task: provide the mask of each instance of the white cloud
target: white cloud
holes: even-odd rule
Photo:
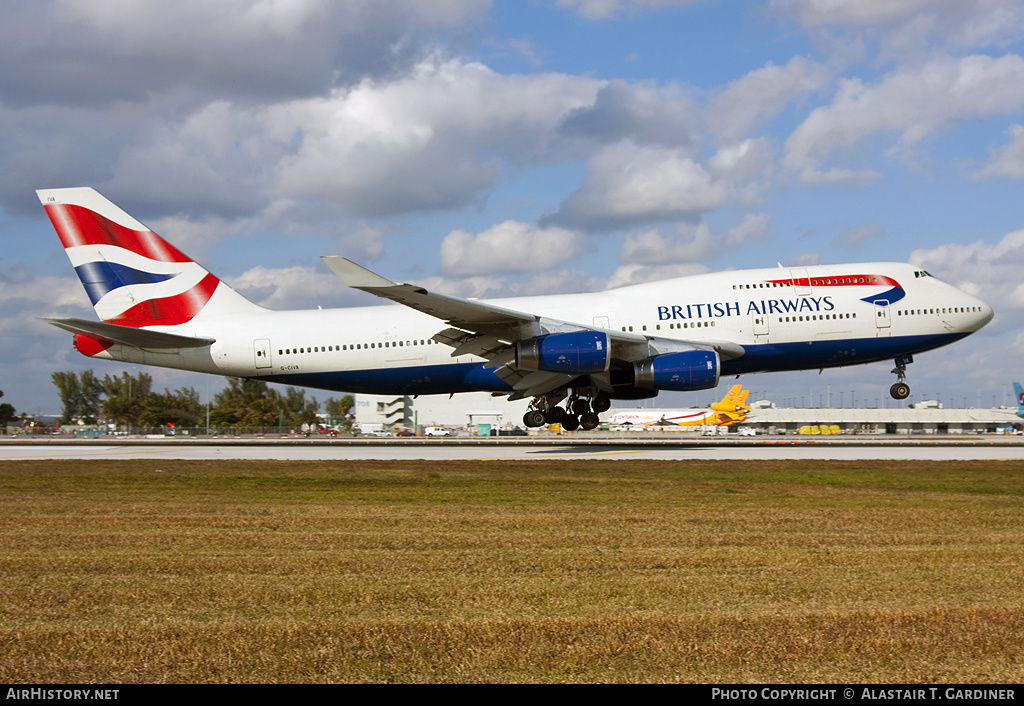
[[[782,66],[770,63],[728,84],[710,103],[707,110],[707,122],[710,130],[722,140],[735,141],[747,136],[758,124],[776,116],[794,100],[825,88],[832,81],[832,71],[826,67],[798,55]]]
[[[1015,123],[1007,132],[1011,138],[1010,143],[1000,148],[990,150],[989,160],[985,167],[970,176],[974,179],[981,179],[998,176],[1007,176],[1015,178],[1024,178],[1024,126]]]
[[[277,188],[288,197],[316,195],[336,205],[342,212],[360,215],[376,215],[461,206],[471,202],[481,190],[491,187],[501,175],[504,164],[520,164],[545,157],[560,121],[571,111],[593,102],[599,81],[556,74],[504,77],[479,64],[431,61],[420,64],[410,76],[384,85],[368,80],[350,90],[338,90],[325,99],[296,102],[275,110],[276,116],[301,136],[301,147],[279,163]]]
[[[859,79],[844,80],[830,106],[816,108],[787,139],[783,164],[793,170],[816,169],[820,161],[839,151],[847,150],[877,134],[896,134],[902,147],[908,147],[961,121],[1014,112],[1024,107],[1024,59],[1014,54],[996,58],[975,55],[960,59],[937,58],[920,67],[900,68],[887,75],[877,85],[867,85]]]
[[[427,3],[416,0],[375,0],[371,2],[333,2],[329,0],[224,0],[214,3],[190,0],[168,3],[157,0],[42,0],[5,6],[4,23],[0,24],[0,64],[19,67],[0,76],[0,93],[18,100],[89,104],[113,98],[146,101],[148,96],[175,89],[191,95],[276,98],[318,94],[338,81],[347,82],[366,75],[383,76],[419,57],[425,42],[440,43],[447,32],[457,33],[483,19],[490,0],[449,0]]]
[[[708,224],[703,222],[694,226],[681,224],[677,227],[675,236],[667,236],[656,230],[627,234],[618,260],[625,263],[647,265],[699,262],[713,257],[720,253],[739,248],[753,242],[772,236],[771,217],[765,214],[747,216],[742,223],[723,234],[714,233]]]
[[[995,245],[980,241],[969,244],[953,243],[912,251],[909,260],[939,278],[981,299],[994,308],[995,316],[990,333],[1024,326],[1024,284],[1019,273],[1024,269],[1024,229],[1007,234]]]
[[[561,127],[560,136],[588,140],[603,146],[626,138],[640,145],[659,145],[668,147],[689,148],[700,140],[701,117],[699,109],[687,90],[677,84],[660,86],[651,82],[631,83],[621,80],[613,80],[601,85],[594,100],[568,115]]]
[[[658,265],[626,264],[619,266],[606,283],[608,289],[669,279],[707,273],[710,270],[706,266],[694,263],[684,263],[686,264]]]
[[[19,312],[16,316],[0,320],[0,330],[8,331],[13,327],[20,327],[34,322],[34,317],[74,316],[91,315],[92,309],[89,299],[77,277],[30,276],[18,281],[8,281],[0,280],[0,302],[4,302],[4,309],[10,308],[16,301],[21,303],[20,309],[31,310],[31,314]]]
[[[599,291],[605,288],[607,281],[576,270],[559,269],[543,271],[526,281],[513,281],[502,277],[488,276],[475,276],[452,278],[437,276],[417,280],[416,283],[432,291],[468,298],[494,299],[514,297],[526,297],[544,295]],[[521,302],[512,306],[524,306]]]
[[[967,50],[992,46],[1002,46],[1018,40],[1024,27],[1024,10],[1018,0],[772,0],[770,8],[790,18],[813,33],[832,31],[832,43],[878,42],[884,56],[905,58],[909,55],[933,51]]]
[[[588,163],[588,174],[580,189],[569,198],[549,221],[560,225],[608,230],[648,222],[695,219],[716,209],[731,205],[750,206],[756,202],[762,189],[761,177],[766,176],[770,165],[768,141],[752,140],[724,149],[703,164],[684,150],[638,145],[627,139],[601,149]]]
[[[539,228],[526,224],[513,221],[506,221],[476,235],[460,230],[453,231],[446,236],[440,248],[442,272],[454,275],[475,275],[502,272],[522,272],[548,269],[568,260],[579,252],[582,240],[581,233],[560,228]]]
[[[275,310],[312,309],[320,307],[325,309],[352,305],[357,302],[373,304],[343,285],[326,267],[304,267],[270,268],[259,266],[249,269],[240,276],[223,279],[233,288],[254,303]]]

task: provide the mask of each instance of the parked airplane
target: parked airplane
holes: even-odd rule
[[[1024,418],[1024,387],[1022,387],[1020,383],[1014,381],[1013,385],[1018,405],[1017,416]]]
[[[656,425],[697,426],[731,426],[739,424],[747,420],[750,407],[745,405],[749,390],[743,390],[741,384],[735,384],[720,402],[712,403],[709,407],[702,409],[663,411],[649,411],[640,409],[616,413],[610,421],[610,425],[652,426]]]
[[[252,303],[91,188],[39,190],[37,193],[101,321],[54,317],[46,321],[73,333],[75,347],[85,356],[347,392],[379,394],[434,394],[484,390],[513,399],[533,398],[523,422],[531,427],[549,423],[593,428],[614,399],[650,398],[664,390],[685,391],[714,388],[721,376],[854,365],[894,359],[897,379],[890,392],[897,400],[909,396],[904,371],[915,354],[952,343],[982,328],[992,317],[992,310],[983,302],[908,264],[875,263],[718,272],[591,293],[479,301],[438,294],[412,284],[397,284],[338,256],[322,259],[345,284],[404,306],[273,312]]]

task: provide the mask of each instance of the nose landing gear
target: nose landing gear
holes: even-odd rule
[[[899,400],[906,399],[910,393],[910,386],[905,382],[906,372],[906,365],[913,362],[913,357],[910,355],[902,355],[895,358],[896,367],[891,372],[897,375],[898,381],[890,387],[890,395],[895,399]]]

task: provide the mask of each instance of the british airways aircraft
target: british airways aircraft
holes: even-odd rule
[[[629,286],[601,292],[482,301],[443,295],[413,284],[397,284],[341,257],[323,257],[325,264],[347,285],[389,300],[400,306],[275,312],[255,305],[90,187],[36,191],[100,319],[50,318],[44,320],[73,333],[76,350],[90,357],[355,393],[416,395],[482,391],[532,402],[523,422],[530,427],[559,422],[567,429],[593,429],[613,399],[645,399],[664,391],[691,391],[716,387],[720,377],[762,372],[819,369],[894,360],[892,396],[900,400],[910,395],[904,372],[913,355],[955,342],[983,327],[994,315],[987,304],[909,264],[881,263],[728,271]]]

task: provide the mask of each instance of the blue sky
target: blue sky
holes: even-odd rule
[[[708,271],[802,263],[910,261],[984,298],[997,312],[989,327],[962,343],[918,357],[908,372],[915,398],[986,404],[1006,402],[1024,344],[1024,291],[1018,274],[1024,253],[1024,9],[1017,0],[531,0],[247,1],[194,1],[16,0],[0,5],[0,62],[11,69],[0,74],[0,219],[5,245],[0,256],[0,389],[19,412],[58,412],[51,372],[91,368],[100,374],[140,369],[86,360],[71,349],[69,337],[34,317],[94,315],[34,195],[35,188],[92,185],[258,303],[280,309],[372,303],[366,296],[343,288],[318,259],[322,254],[343,254],[388,276],[468,297],[585,291]],[[759,397],[816,402],[829,390],[881,401],[893,378],[885,363],[850,369],[744,378]],[[223,383],[196,375],[150,369],[156,388],[194,386],[204,397]],[[673,396],[666,404],[706,404],[712,395]]]

